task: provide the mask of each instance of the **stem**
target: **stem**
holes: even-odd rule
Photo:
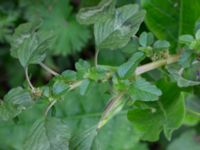
[[[97,49],[95,53],[95,56],[94,61],[96,68],[98,65],[98,61],[99,49]]]
[[[150,63],[137,67],[135,71],[135,75],[137,76],[147,72],[155,69],[165,65],[170,64],[177,62],[180,56],[181,55],[172,55],[174,56],[170,56],[166,59],[164,59],[154,62]]]
[[[28,65],[25,69],[25,73],[26,79],[30,88],[31,88],[33,92],[35,92],[35,88],[32,84],[29,77],[28,72]]]
[[[59,74],[47,66],[43,63],[40,63],[40,66],[48,72],[55,76],[58,76]]]
[[[52,105],[53,107],[56,102],[56,100],[53,100],[48,106],[45,112],[45,116],[47,116],[49,111],[52,107]]]

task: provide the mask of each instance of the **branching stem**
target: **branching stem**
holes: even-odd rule
[[[155,62],[150,63],[137,67],[135,71],[135,75],[137,76],[147,72],[163,66],[169,64],[171,64],[177,62],[180,56],[181,55],[173,55],[171,56],[170,56],[166,59],[159,60]]]
[[[40,66],[48,72],[55,76],[59,75],[59,74],[47,66],[43,63],[40,63]]]

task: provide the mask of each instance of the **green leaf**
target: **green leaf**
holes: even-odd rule
[[[150,83],[143,78],[138,78],[140,79],[135,79],[137,80],[133,82],[128,89],[128,93],[132,98],[133,100],[148,101],[154,101],[159,99],[159,95],[160,96],[162,95],[162,91],[159,89],[154,85]]]
[[[58,119],[54,118],[47,118],[45,119],[43,118],[36,121],[31,128],[26,141],[24,145],[24,149],[33,150],[68,150],[69,148],[69,141],[70,135],[69,130],[65,123],[62,121]]]
[[[131,111],[129,111],[128,116],[129,120],[133,123],[134,128],[138,130],[142,136],[142,140],[154,141],[158,140],[161,131],[164,130],[164,133],[168,140],[169,138],[170,140],[172,132],[176,129],[180,127],[184,118],[185,111],[184,104],[184,98],[182,94],[180,94],[180,91],[175,84],[171,84],[166,81],[163,81],[158,84],[158,87],[162,90],[163,94],[157,102],[147,103],[145,104],[149,107],[142,108],[144,109],[138,108],[136,108]]]
[[[153,46],[154,49],[157,50],[166,50],[170,48],[170,43],[167,41],[163,40],[159,40],[155,42]]]
[[[81,79],[85,77],[84,75],[87,74],[87,73],[90,69],[91,66],[90,65],[88,62],[81,59],[75,64],[75,67],[77,71],[78,75],[77,73],[78,78],[82,78]]]
[[[100,84],[102,83],[96,84],[92,83],[90,88],[89,88],[87,94],[83,96],[79,95],[79,89],[69,93],[66,93],[64,97],[65,101],[58,101],[57,105],[55,106],[57,111],[57,115],[61,116],[65,116],[66,123],[69,127],[72,132],[72,137],[70,142],[72,142],[70,146],[76,146],[72,144],[73,143],[77,144],[75,150],[89,150],[83,148],[91,147],[95,149],[93,150],[100,149],[110,149],[117,150],[128,149],[135,150],[134,148],[139,139],[139,134],[138,136],[127,119],[126,115],[127,111],[124,110],[114,117],[102,128],[98,132],[96,136],[96,128],[106,104],[110,96],[106,93],[111,87],[107,84]]]
[[[200,81],[196,81],[184,78],[182,75],[182,70],[180,73],[181,67],[178,65],[174,65],[174,64],[172,65],[168,65],[166,68],[172,77],[177,83],[178,86],[180,87],[184,87],[195,86],[200,85]],[[195,75],[193,72],[193,76],[198,76],[198,72],[197,71]]]
[[[127,45],[131,37],[135,34],[136,34],[139,29],[140,25],[143,21],[145,15],[145,11],[139,11],[139,6],[130,4],[131,5],[126,5],[119,8],[115,10],[115,15],[103,22],[99,22],[95,23],[94,28],[96,46],[101,49],[114,49],[121,48]]]
[[[172,46],[170,50],[171,53],[175,53],[177,51],[178,45],[178,39],[180,35],[185,34],[193,34],[196,21],[199,17],[200,11],[200,1],[198,0],[189,1],[187,0],[180,0],[182,1],[176,0],[172,1],[154,0],[142,0],[141,3],[143,7],[147,12],[147,14],[145,20],[146,25],[147,25],[151,32],[153,32],[155,36],[159,39],[166,40],[170,42]],[[188,17],[188,14],[190,14],[190,17]]]
[[[86,79],[84,80],[83,81],[80,86],[80,95],[85,95],[90,85],[90,80]]]
[[[11,46],[11,55],[16,58],[18,58],[22,66],[25,67],[29,65],[30,64],[37,64],[41,62],[45,59],[46,55],[46,51],[49,47],[50,41],[51,43],[52,37],[51,32],[42,32],[38,31],[36,32],[37,27],[34,24],[30,23],[24,23],[26,24],[22,24],[16,29],[12,39]]]
[[[62,78],[63,76],[64,80],[69,81],[73,81],[77,79],[77,73],[75,71],[69,70],[65,70],[67,71],[62,72]]]
[[[196,31],[195,38],[198,40],[200,40],[200,29]]]
[[[190,149],[194,150],[198,150],[200,149],[200,145],[198,139],[197,141],[198,137],[198,135],[194,130],[191,130],[187,131],[183,133],[171,143],[169,145],[167,148],[167,150],[186,150]]]
[[[139,38],[139,42],[142,47],[146,47],[151,45],[153,43],[154,39],[154,37],[152,33],[143,32],[140,36]]]
[[[34,1],[36,0],[23,1],[25,0],[20,0],[20,5],[25,8],[25,15],[26,19],[31,21],[33,22],[37,20],[42,20],[42,23],[40,27],[40,30],[47,32],[51,31],[55,38],[53,40],[51,44],[51,50],[50,52],[55,55],[66,55],[81,51],[83,47],[87,44],[88,41],[91,36],[91,33],[89,29],[85,26],[79,24],[76,20],[74,12],[69,0],[61,0],[57,1],[51,0],[45,1],[47,0],[42,0],[39,2]]]
[[[4,102],[3,100],[0,106],[0,120],[8,120],[12,119],[18,115],[23,111],[33,105],[34,103],[29,92],[27,90],[20,88],[22,87],[16,87],[18,88],[11,89],[4,97]]]
[[[191,35],[185,34],[187,35],[181,35],[179,38],[179,42],[182,44],[187,44],[187,45],[191,43],[194,39],[195,38]]]
[[[191,66],[193,61],[194,61],[195,58],[194,51],[190,49],[185,49],[181,54],[179,61],[178,61],[180,65],[184,68],[190,67]]]
[[[120,78],[126,78],[132,75],[133,75],[134,72],[136,68],[139,64],[144,58],[144,53],[140,52],[135,52],[137,53],[134,53],[128,61],[118,67],[117,72]]]
[[[58,96],[64,92],[65,90],[66,92],[69,87],[67,84],[67,82],[66,84],[64,80],[59,80],[59,79],[55,81],[52,87],[53,94],[58,95]]]
[[[102,22],[109,18],[110,16],[114,14],[114,12],[115,0],[102,0],[97,6],[85,8],[80,9],[78,14],[77,15],[77,20],[82,24],[95,24],[97,22]]]

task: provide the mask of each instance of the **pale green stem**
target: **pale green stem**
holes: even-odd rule
[[[150,63],[137,67],[135,71],[135,75],[137,76],[147,72],[163,66],[169,64],[171,64],[177,62],[180,56],[181,55],[172,55],[174,56],[170,56],[166,59],[164,59],[154,62]]]
[[[35,88],[32,84],[29,77],[28,72],[28,65],[25,69],[25,73],[26,79],[30,88],[31,88],[33,92],[35,92]]]
[[[58,76],[59,74],[44,64],[42,63],[40,63],[40,66],[48,72],[55,76]]]
[[[97,49],[95,53],[95,56],[94,61],[96,68],[98,65],[98,61],[99,49]]]

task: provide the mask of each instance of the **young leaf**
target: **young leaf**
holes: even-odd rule
[[[191,35],[187,35],[189,34],[185,35],[181,35],[179,38],[179,42],[182,44],[187,44],[187,45],[191,43],[194,39],[195,38]]]
[[[151,45],[153,43],[154,39],[154,37],[152,33],[143,32],[140,36],[139,38],[139,42],[142,47],[146,47]]]
[[[165,50],[170,48],[170,43],[167,41],[163,40],[159,40],[155,42],[153,46],[154,49],[157,50]]]
[[[120,66],[118,67],[117,72],[120,78],[126,78],[132,75],[138,65],[144,58],[144,53],[140,52],[137,52],[133,54],[129,60]]]
[[[59,79],[55,81],[52,87],[53,94],[58,95],[62,93],[68,89],[69,87],[63,80],[59,80]]]
[[[29,150],[68,150],[69,148],[69,141],[70,135],[69,130],[65,123],[62,121],[58,119],[54,118],[41,118],[43,119],[38,119],[33,125],[30,130],[30,131],[24,145],[24,149]]]
[[[119,8],[115,10],[115,15],[109,18],[105,21],[103,22],[99,22],[95,23],[94,28],[96,46],[101,49],[114,49],[121,48],[127,45],[131,37],[132,36],[137,33],[141,23],[142,23],[145,15],[145,11],[141,10],[140,12],[139,10],[139,6],[130,4],[131,5],[126,5]]]
[[[162,95],[162,91],[154,85],[150,83],[143,78],[138,78],[140,79],[135,79],[137,80],[133,82],[128,89],[128,93],[132,98],[133,100],[148,101],[154,101],[159,99],[159,95],[160,96]]]
[[[131,111],[129,111],[128,116],[129,120],[133,123],[134,127],[141,133],[142,137],[143,140],[154,141],[158,140],[159,139],[159,135],[162,130],[164,130],[164,134],[169,140],[171,137],[172,132],[176,129],[181,125],[184,118],[185,111],[184,104],[184,98],[182,94],[180,94],[180,91],[176,85],[165,82],[160,82],[158,86],[163,91],[163,95],[161,97],[159,101],[151,103],[147,103],[148,106],[149,104],[149,108],[143,108],[145,109],[137,108]]]
[[[87,25],[91,24],[95,24],[97,22],[105,21],[107,19],[112,15],[114,14],[114,12],[115,0],[102,0],[98,5],[93,7],[85,8],[80,9],[79,13],[77,15],[77,20],[82,24],[87,24]]]
[[[181,87],[186,87],[200,85],[200,81],[195,81],[187,79],[184,78],[180,72],[181,67],[177,65],[168,65],[166,68],[170,74],[177,83],[178,86]],[[198,72],[194,75],[198,76]]]
[[[15,30],[15,34],[13,36],[11,44],[11,55],[16,58],[18,58],[22,66],[25,67],[29,65],[30,64],[37,64],[41,62],[45,59],[46,55],[46,51],[48,48],[52,37],[51,33],[39,32],[38,30],[36,33],[36,28],[34,24],[28,23],[26,23],[21,25]]]
[[[195,58],[194,51],[190,49],[185,49],[181,54],[179,61],[178,61],[180,65],[184,68],[190,67],[191,66],[193,61],[194,61]]]

